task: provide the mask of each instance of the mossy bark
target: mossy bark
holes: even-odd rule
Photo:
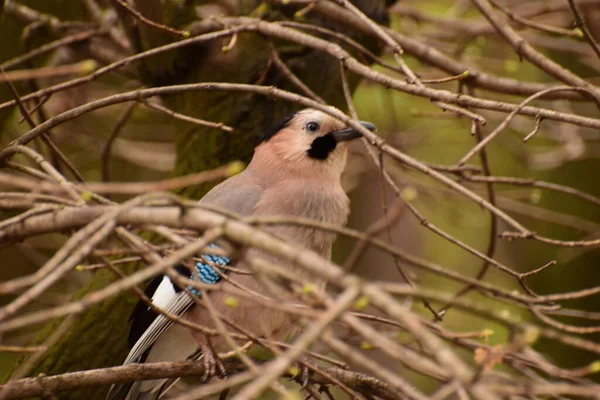
[[[233,160],[249,161],[257,140],[268,127],[282,117],[296,109],[296,105],[249,94],[234,94],[222,92],[194,92],[163,99],[170,108],[187,115],[225,123],[236,129],[232,134],[175,121],[177,160],[174,175],[180,175],[209,169]],[[146,60],[138,69],[140,79],[150,86],[203,81],[218,81],[275,85],[288,90],[294,90],[274,68],[267,70],[270,54],[268,39],[258,34],[241,34],[232,51],[225,54],[221,51],[222,42],[183,49],[179,51]],[[34,365],[30,372],[33,377],[41,373],[49,375],[121,364],[128,351],[126,339],[129,326],[127,319],[135,301],[134,296],[128,293],[108,300],[88,310],[77,318],[68,331],[45,353],[45,357]],[[339,74],[339,61],[324,54],[286,44],[278,48],[282,58],[294,72],[313,90],[334,106],[345,108]],[[179,28],[186,28],[192,13],[191,5],[186,10],[183,5],[191,2],[164,0],[160,2],[139,1],[134,5],[151,19]],[[137,51],[157,46],[177,39],[171,35],[143,24],[126,27]],[[116,280],[111,271],[101,270],[76,294],[77,299]],[[75,391],[60,394],[60,399],[103,399],[108,388]],[[385,15],[383,0],[368,0],[359,5],[369,14],[377,13],[380,17]],[[200,198],[210,187],[205,185],[188,189],[181,194],[191,198]],[[256,1],[240,2],[238,14],[246,14],[260,5]],[[57,322],[42,329],[37,341],[42,342],[55,330]],[[282,14],[270,10],[269,20],[279,18]],[[362,43],[376,51],[373,44],[362,38]],[[130,273],[140,266],[130,265],[124,271]],[[295,10],[286,10],[290,16]],[[358,82],[353,78],[352,87]],[[159,9],[153,5],[161,3]]]

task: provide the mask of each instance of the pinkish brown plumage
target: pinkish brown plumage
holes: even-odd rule
[[[345,225],[349,211],[349,201],[341,185],[341,175],[346,163],[348,142],[360,136],[355,130],[346,128],[342,122],[320,111],[307,109],[295,114],[280,124],[279,129],[269,132],[257,147],[252,160],[245,171],[217,185],[202,199],[201,203],[225,208],[243,216],[278,216],[308,219],[338,226]],[[179,326],[164,327],[169,321],[159,315],[137,342],[125,363],[136,362],[149,351],[144,361],[149,362],[186,359],[200,346],[206,351],[207,338],[201,333]],[[210,300],[220,314],[255,335],[280,338],[294,331],[295,327],[286,313],[273,310],[246,298],[233,308],[225,305],[227,294],[223,291],[211,291]],[[309,249],[329,259],[335,235],[314,228],[287,224],[266,227],[271,233],[300,247]],[[116,389],[110,392],[116,395],[129,393],[129,399],[155,399],[162,392],[165,380],[136,383],[131,390]],[[322,284],[291,265],[258,249],[248,249],[248,255],[293,270],[295,274],[315,284]],[[201,307],[187,305],[181,312],[194,323],[212,328],[214,323],[207,310]],[[230,274],[230,278],[238,285],[260,294],[268,293],[255,275]],[[211,343],[216,351],[228,351],[224,339],[212,338]],[[193,305],[193,300],[182,291],[177,300],[171,300],[171,304],[188,299]],[[233,263],[236,268],[251,270],[243,261]],[[367,128],[373,130],[374,125],[362,123]],[[153,331],[162,333],[155,340]],[[226,281],[220,281],[219,285],[232,285]],[[288,296],[285,300],[294,302],[294,298]],[[165,280],[162,284],[168,285],[171,281]],[[157,292],[164,287],[159,285]]]

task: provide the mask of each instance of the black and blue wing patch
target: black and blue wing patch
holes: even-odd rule
[[[202,257],[210,263],[210,264],[199,262],[195,264],[195,268],[197,275],[192,275],[190,279],[194,280],[198,277],[202,283],[209,284],[214,284],[221,280],[221,276],[214,268],[211,264],[217,266],[225,266],[229,265],[231,261],[228,257],[210,254],[206,254]],[[197,290],[190,286],[188,288],[193,294],[197,295],[201,294]],[[225,269],[219,268],[221,273],[225,273]],[[208,247],[217,247],[216,245],[212,244]]]
[[[183,276],[193,280],[199,279],[201,283],[210,284],[214,284],[218,282],[222,279],[221,275],[215,270],[215,267],[230,265],[231,259],[225,256],[210,254],[205,254],[201,256],[208,262],[197,262],[195,265],[195,273],[190,276],[190,270],[182,265],[178,265],[174,269]],[[147,304],[140,299],[137,303],[130,317],[131,325],[128,340],[130,347],[133,347],[138,340],[149,327],[155,319],[157,314],[149,308]],[[165,297],[173,296],[182,291],[178,286],[173,284],[168,276],[156,276],[150,283],[149,283],[144,292],[147,297],[153,300],[153,303],[160,303],[160,307],[164,307],[165,300],[156,296]],[[198,291],[189,285],[188,290],[195,295],[200,295]],[[221,274],[226,273],[225,269],[219,268]],[[208,247],[218,247],[212,244]]]

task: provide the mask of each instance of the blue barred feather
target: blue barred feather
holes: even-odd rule
[[[195,273],[189,278],[193,280],[199,278],[202,283],[209,284],[215,284],[221,280],[220,274],[215,271],[214,267],[209,264],[201,262],[197,262],[195,266],[197,276]],[[205,254],[201,256],[207,261],[215,265],[225,266],[230,264],[231,261],[229,257],[210,254]],[[191,287],[187,287],[194,295],[200,295],[199,291]],[[217,248],[216,244],[210,244],[209,247]],[[219,269],[221,273],[225,273],[225,269]]]

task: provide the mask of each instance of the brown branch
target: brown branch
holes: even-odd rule
[[[113,43],[123,51],[129,54],[131,53],[131,45],[120,29],[113,23],[106,18],[105,14],[96,0],[84,0],[83,2],[91,19],[97,23],[107,34],[111,38]]]
[[[48,146],[52,153],[58,160],[64,164],[77,180],[83,181],[83,178],[74,166],[63,153],[55,144],[52,139],[50,130],[49,130],[41,135],[41,139]],[[16,89],[10,80],[6,80],[7,85],[17,103],[18,107],[23,119],[29,124],[30,128],[35,128],[36,125],[31,116],[26,109],[20,98],[20,97]],[[38,160],[42,165],[45,165],[45,160],[42,160],[42,156],[36,155],[33,158]],[[6,77],[6,73],[0,69],[1,75]],[[40,102],[40,108],[42,103]],[[41,113],[41,108],[39,110]],[[42,118],[43,114],[41,114]]]
[[[166,362],[138,364],[92,370],[72,372],[53,376],[29,378],[11,382],[0,386],[0,391],[5,400],[16,399],[28,397],[41,396],[47,390],[55,393],[77,389],[102,386],[119,383],[124,383],[141,380],[149,380],[161,378],[194,377],[201,377],[205,372],[204,362],[180,361],[178,362]],[[394,397],[390,392],[386,383],[365,374],[332,367],[318,367],[322,370],[352,388],[360,391],[373,393],[389,399]],[[234,374],[244,370],[243,362],[233,359],[223,361],[229,374]],[[327,384],[331,381],[317,372],[310,379],[311,383],[322,384]],[[289,377],[289,372],[282,375]]]
[[[458,61],[432,46],[430,46],[415,38],[395,31],[385,27],[386,32],[401,46],[404,51],[420,60],[452,75],[459,75],[468,70],[469,75],[467,79],[471,85],[481,88],[501,93],[526,96],[547,89],[550,85],[523,81],[497,76],[478,69],[473,66]],[[331,19],[353,28],[365,34],[371,34],[371,30],[349,12],[332,2],[318,2],[314,9]],[[570,96],[563,94],[553,96],[551,92],[546,98],[554,98],[585,99],[578,95]]]
[[[86,60],[73,64],[53,66],[31,69],[8,71],[3,74],[0,78],[0,82],[13,81],[17,81],[42,78],[57,77],[75,75],[84,75],[94,70],[96,63],[92,60]]]
[[[217,122],[208,121],[178,113],[164,106],[159,104],[146,101],[143,101],[143,105],[149,108],[170,116],[176,119],[207,127],[218,129],[229,133],[233,132],[233,128],[224,124],[221,122],[215,123]]]
[[[141,194],[156,191],[169,191],[181,188],[224,179],[241,170],[243,166],[236,162],[219,168],[198,173],[164,180],[155,182],[127,182],[119,183],[97,182],[99,183],[89,182],[83,185],[76,185],[77,189],[84,191],[107,194]]]
[[[486,257],[490,259],[494,258],[497,245],[498,218],[492,213],[490,213],[490,223],[489,242],[486,251]],[[484,176],[488,177],[492,175],[490,164],[487,152],[485,148],[482,148],[479,154]],[[489,203],[497,206],[496,197],[496,193],[492,183],[486,182],[486,189]],[[476,276],[476,280],[483,280],[492,264],[486,261],[484,261],[483,265]],[[483,140],[483,136],[481,126],[476,123],[474,127],[477,143],[479,143]],[[473,285],[468,285],[456,293],[456,297],[461,297],[477,287]],[[470,87],[469,90],[469,94],[474,95],[474,88]],[[441,311],[446,311],[448,306],[446,305],[439,310]]]
[[[272,43],[270,43],[271,49],[271,58],[274,64],[280,71],[283,76],[292,84],[296,87],[302,92],[309,97],[323,104],[327,103],[323,98],[318,95],[313,91],[293,73],[285,63],[281,59],[277,51]]]
[[[90,81],[101,75],[134,61],[169,50],[204,41],[211,40],[237,32],[250,31],[259,31],[264,34],[295,42],[310,47],[322,50],[343,61],[347,69],[371,81],[411,94],[427,98],[433,101],[439,101],[465,107],[480,108],[508,112],[514,110],[514,105],[505,103],[474,98],[464,95],[457,95],[449,92],[422,87],[391,78],[375,71],[360,63],[352,57],[338,45],[302,33],[277,24],[246,18],[228,18],[223,21],[236,25],[229,29],[199,36],[151,50],[126,58],[96,71],[92,75],[41,90],[23,97],[24,101],[41,96],[50,94],[56,91],[74,87]],[[574,123],[584,126],[600,128],[600,121],[564,113],[530,107],[526,107],[520,110],[521,114]],[[0,110],[15,104],[12,102],[0,103]],[[464,73],[464,67],[460,73]]]
[[[580,33],[578,31],[559,28],[539,23],[534,22],[513,13],[513,12],[499,4],[496,1],[490,0],[491,5],[500,10],[505,14],[512,20],[522,25],[545,32],[573,37],[580,37]]]
[[[408,165],[437,179],[442,183],[454,189],[474,201],[481,206],[492,211],[511,226],[526,235],[530,234],[527,229],[509,216],[463,186],[448,178],[444,175],[431,169],[424,164],[386,144],[374,134],[355,121],[351,120],[341,112],[333,110],[307,98],[288,92],[273,88],[250,85],[222,83],[207,83],[203,84],[180,85],[167,87],[144,89],[112,96],[67,111],[38,126],[11,143],[12,146],[0,152],[0,162],[8,156],[8,150],[16,144],[26,143],[50,128],[64,121],[87,112],[116,103],[147,98],[155,95],[181,92],[187,90],[228,90],[242,92],[252,92],[268,96],[274,96],[318,109],[331,114],[354,127],[367,137],[371,143],[375,144],[391,156]]]
[[[559,103],[549,103],[554,110],[527,106],[529,99],[520,104],[494,102],[480,97],[427,88],[415,72],[410,84],[393,72],[386,75],[362,63],[371,59],[343,35],[294,25],[315,35],[303,34],[287,25],[244,18],[201,21],[202,25],[221,31],[166,46],[127,58],[128,62],[144,60],[152,55],[217,38],[231,39],[227,48],[244,45],[247,33],[259,33],[271,40],[298,44],[339,61],[344,93],[352,120],[338,110],[298,95],[271,87],[212,83],[135,90],[98,100],[53,117],[28,131],[0,153],[6,160],[20,153],[36,162],[39,170],[8,161],[2,165],[14,170],[0,176],[0,184],[29,192],[0,192],[0,208],[23,212],[0,222],[0,240],[17,240],[48,232],[63,233],[72,239],[34,274],[0,283],[0,293],[16,295],[16,299],[0,312],[0,331],[10,331],[64,316],[75,318],[97,303],[132,289],[149,304],[137,286],[155,274],[171,274],[173,282],[184,290],[197,285],[171,272],[170,266],[189,260],[218,237],[225,254],[248,264],[266,283],[267,296],[242,284],[232,275],[252,273],[236,265],[221,276],[225,284],[212,289],[283,312],[306,327],[303,343],[286,347],[251,335],[219,314],[205,295],[197,301],[208,309],[218,329],[202,327],[155,309],[174,323],[228,339],[230,347],[241,354],[236,341],[247,340],[276,354],[275,370],[255,366],[253,361],[244,360],[252,371],[204,385],[198,389],[203,395],[245,384],[253,395],[270,386],[284,396],[286,392],[275,379],[314,340],[319,340],[344,361],[363,365],[372,375],[389,385],[387,393],[355,390],[329,378],[352,398],[368,399],[372,397],[421,399],[451,397],[491,399],[513,393],[543,393],[543,383],[553,385],[549,393],[591,393],[588,375],[597,370],[597,363],[567,370],[543,359],[523,337],[541,336],[562,345],[600,354],[600,345],[567,333],[582,335],[600,330],[596,325],[581,327],[560,322],[549,316],[598,320],[598,313],[564,309],[557,303],[599,294],[600,286],[593,284],[579,291],[538,296],[524,281],[556,263],[511,266],[493,259],[497,219],[518,232],[506,232],[503,237],[535,240],[562,246],[598,246],[597,236],[584,237],[591,240],[564,241],[540,236],[519,223],[522,215],[560,223],[593,233],[598,231],[598,224],[512,200],[528,195],[528,190],[516,190],[496,199],[494,184],[543,187],[599,204],[597,197],[564,186],[518,178],[492,176],[483,143],[472,148],[482,156],[482,167],[428,164],[399,151],[395,137],[386,137],[395,147],[375,134],[361,130],[368,151],[381,174],[399,198],[389,213],[384,201],[384,217],[364,233],[315,222],[283,217],[245,218],[185,201],[174,196],[157,194],[126,210],[95,193],[164,190],[192,182],[187,177],[127,187],[128,183],[78,185],[68,181],[38,154],[23,146],[58,125],[85,113],[122,102],[142,103],[151,96],[165,96],[196,90],[220,90],[261,95],[323,110],[358,130],[346,73],[383,87],[432,100],[436,105],[472,119],[463,128],[466,135],[469,123],[479,142],[493,139],[519,114],[535,117],[534,136],[544,119],[598,127],[598,119],[579,117]],[[476,291],[487,301],[459,299],[450,291],[433,290],[392,283],[363,281],[313,254],[272,237],[268,231],[283,224],[345,235],[357,242],[348,264],[353,263],[367,245],[392,257],[399,266],[407,265]],[[43,309],[26,314],[22,309],[74,266],[89,263],[96,257],[132,256],[148,263],[150,267],[70,302],[43,301]],[[484,261],[477,277],[477,263],[468,264],[469,274],[423,260],[372,236],[389,225],[404,208],[416,216],[426,229]],[[488,252],[474,248],[427,221],[417,208],[424,197],[436,194],[476,202],[492,215]],[[405,298],[450,305],[509,331],[509,340],[496,346],[506,368],[495,371],[487,366],[491,356],[476,365],[457,356],[462,349],[492,352],[496,348],[469,338],[487,339],[490,333],[450,332],[407,309]],[[405,38],[375,24],[343,3],[290,0],[304,6],[303,12],[322,13],[321,5],[339,11],[338,21],[350,15],[345,27],[362,26],[362,32],[393,48],[397,59]],[[328,281],[329,293],[308,287],[300,275],[258,260],[226,243],[227,239],[287,261]],[[383,367],[366,351],[368,347],[422,376],[432,377],[441,387],[430,396],[413,387],[411,379],[396,368]],[[350,296],[332,317],[332,300],[351,289],[384,316],[356,315],[350,311]],[[598,101],[596,94],[579,87],[533,92],[534,98],[563,98]],[[482,108],[509,113],[488,139],[481,138],[480,124],[486,120],[474,112]],[[480,280],[491,265],[523,286],[516,291],[505,290],[502,282]],[[48,99],[55,89],[84,84],[126,64],[113,65],[103,71],[50,90],[36,101]],[[459,71],[459,89],[480,87],[479,75],[471,76],[472,68]],[[224,125],[189,117],[166,109],[158,110],[178,119],[226,130]],[[540,315],[536,324],[514,320],[513,308]],[[420,190],[418,198],[403,198],[398,183],[414,185]],[[157,233],[156,244],[147,243],[125,229]],[[85,228],[73,236],[72,229],[79,229],[99,218],[106,218],[100,232]],[[304,390],[316,399],[323,400],[326,396],[310,383]],[[438,50],[420,43],[413,48],[434,53],[416,57],[423,62]],[[434,178],[425,183],[409,174],[415,170]],[[515,90],[515,80],[498,81],[493,84],[506,85],[502,90]],[[594,132],[582,131],[581,146],[593,147],[582,140],[596,137]],[[341,329],[329,332],[330,318],[337,319]],[[289,304],[287,295],[298,296],[301,307]],[[196,234],[209,229],[199,243],[190,243]],[[42,394],[57,396],[52,387],[41,386]],[[359,58],[352,58],[344,48],[358,49]],[[408,341],[397,341],[396,333],[406,334]],[[497,313],[498,307],[506,307],[511,314]],[[431,41],[445,51],[447,43]],[[441,70],[457,67],[455,59],[448,65]],[[356,347],[360,341],[366,345],[361,353]],[[473,29],[464,32],[470,42]],[[473,21],[478,30],[483,19]],[[397,72],[401,67],[383,66]],[[565,95],[569,90],[585,93]],[[229,175],[224,167],[219,177]],[[466,23],[456,19],[458,28]],[[548,128],[543,134],[556,134]],[[184,398],[197,396],[191,391]],[[493,32],[486,23],[485,32]],[[410,54],[410,40],[405,52]]]
[[[0,352],[17,352],[17,353],[21,352],[25,353],[30,352],[36,352],[41,351],[46,349],[46,346],[16,346],[4,345],[0,345]]]
[[[6,61],[0,64],[0,69],[7,70],[15,66],[28,61],[38,56],[64,46],[68,46],[80,42],[88,41],[91,38],[102,34],[102,31],[98,30],[91,30],[89,31],[81,32],[70,35],[41,46],[17,57]]]
[[[589,30],[585,21],[583,17],[576,4],[575,0],[568,0],[569,6],[572,12],[575,19],[576,26],[580,29],[585,39],[590,45],[597,56],[600,58],[600,47]]]
[[[517,54],[526,59],[550,75],[567,84],[574,87],[580,87],[589,90],[596,98],[600,98],[600,89],[551,60],[536,50],[523,39],[514,29],[504,22],[502,18],[493,10],[488,0],[471,0],[478,9],[505,39],[510,43]]]
[[[590,94],[594,97],[599,109],[600,107],[600,91],[598,95],[586,88],[574,87],[553,87],[555,88],[550,88],[538,93],[534,94],[521,102],[513,111],[511,111],[498,127],[483,139],[458,161],[457,165],[460,166],[464,165],[470,158],[479,152],[497,136],[511,121],[519,112],[520,108],[521,109],[534,100],[541,97],[546,93],[554,91],[558,92],[563,91],[576,91]]]
[[[236,240],[256,246],[264,247],[280,256],[298,261],[305,267],[326,278],[337,286],[349,284],[354,278],[338,273],[342,270],[331,269],[332,265],[319,258],[312,257],[311,253],[302,251],[298,253],[288,245],[243,224],[231,221],[227,225],[227,234],[232,236]],[[67,307],[60,307],[61,313],[81,312],[83,305],[89,305],[101,301],[108,296],[120,293],[123,289],[136,284],[163,269],[175,263],[180,259],[196,252],[198,246],[205,246],[206,240],[200,243],[189,245],[185,252],[181,252],[175,257],[170,257],[149,268],[97,292],[86,301],[73,303]],[[189,209],[181,216],[178,207],[174,207],[173,212],[166,212],[166,208],[162,207],[153,214],[143,210],[139,215],[139,222],[146,224],[150,223],[169,224],[168,219],[155,219],[150,216],[158,217],[162,215],[171,219],[171,223],[178,225],[182,223],[190,224],[195,229],[211,226],[225,226],[222,221],[222,216],[218,216],[197,210]],[[458,301],[447,296],[441,296],[438,291],[428,291],[411,289],[400,286],[395,286],[394,291],[399,294],[421,297],[441,301],[451,301],[457,305],[468,305],[467,309],[478,313],[483,311],[482,306]],[[600,348],[592,343],[564,335],[548,330],[542,330],[542,334],[570,345],[584,348],[600,353]],[[506,317],[485,311],[484,316],[511,326],[522,326],[506,315]],[[20,320],[19,324],[31,319],[35,313],[28,317],[15,319],[1,325],[0,330],[13,329],[19,326],[15,323]],[[56,317],[60,314],[45,311],[39,314],[42,318]],[[53,216],[52,221],[72,221],[73,217],[64,218],[57,215]],[[382,299],[376,303],[380,307],[384,304]],[[118,218],[134,211],[123,212]],[[86,212],[90,210],[80,210]]]
[[[187,39],[149,50],[127,57],[123,58],[93,72],[93,73],[83,77],[75,79],[45,88],[21,97],[23,102],[50,95],[54,93],[73,88],[90,82],[105,74],[126,66],[131,63],[160,53],[194,44],[216,39],[224,37],[243,29],[239,27],[210,33]],[[0,104],[0,110],[16,105],[16,101],[11,101]]]
[[[600,198],[594,196],[571,187],[566,186],[550,182],[546,182],[532,179],[513,177],[491,176],[483,176],[464,174],[466,175],[460,175],[464,178],[474,182],[488,182],[498,184],[503,184],[521,186],[528,186],[542,188],[548,190],[565,193],[584,200],[596,205],[600,206]]]
[[[171,34],[187,38],[191,35],[188,31],[183,31],[172,28],[163,24],[158,23],[147,18],[137,10],[130,5],[126,1],[120,0],[112,0],[113,2],[121,7],[133,16],[137,20],[145,24],[153,27],[167,32]]]
[[[366,241],[412,265],[419,267],[438,275],[464,283],[477,285],[478,289],[488,292],[500,298],[510,299],[518,303],[533,304],[540,304],[547,301],[543,297],[533,298],[505,291],[487,283],[463,276],[453,271],[410,255],[405,252],[378,239],[370,238],[363,233],[344,228],[335,227],[330,225],[307,220],[284,218],[263,218],[255,218],[249,222],[261,225],[291,224],[305,226],[310,226]],[[0,243],[9,240],[18,240],[53,231],[61,231],[78,228],[112,209],[99,206],[82,209],[74,208],[39,210],[35,213],[27,213],[17,220],[2,224],[0,234]],[[124,225],[142,225],[140,218],[144,215],[156,218],[167,217],[156,210],[142,208],[138,210],[134,208],[129,212],[125,211],[117,218],[117,222]],[[10,293],[16,282],[21,282],[22,278],[18,278],[13,281],[0,283],[0,293]],[[510,275],[518,277],[519,273],[515,272],[492,258],[488,261]],[[202,211],[189,203],[185,205],[192,208],[189,212],[193,214],[199,212],[203,215]],[[161,224],[172,226],[174,221],[161,219]],[[484,254],[478,253],[482,258],[489,260]],[[176,209],[169,209],[168,213],[176,211]],[[23,286],[19,283],[19,287]]]
[[[375,134],[337,110],[332,109],[302,96],[270,87],[264,87],[252,85],[220,83],[206,83],[204,84],[178,85],[167,87],[144,89],[108,97],[76,108],[61,114],[33,129],[16,140],[12,142],[12,146],[0,152],[0,161],[5,160],[14,144],[26,143],[46,130],[67,120],[86,112],[120,102],[143,99],[156,95],[164,95],[189,90],[227,90],[241,92],[251,92],[269,96],[273,96],[321,110],[332,115],[358,130],[373,144],[397,160],[413,168],[431,176],[492,212],[519,232],[504,234],[503,237],[522,238],[535,238],[540,241],[572,247],[595,245],[597,241],[563,241],[545,238],[539,235],[535,235],[507,214],[460,184],[391,146],[387,144]],[[521,104],[512,110],[523,111],[528,109]],[[569,90],[587,90],[580,88],[569,88]],[[476,148],[485,145],[485,139]],[[344,63],[349,64],[351,60],[346,59]],[[418,87],[419,90],[431,90]],[[416,85],[409,85],[406,87],[413,87]],[[343,50],[336,46],[339,51]],[[465,100],[466,96],[460,98]],[[365,67],[368,71],[372,71]]]
[[[136,107],[137,106],[137,102],[132,102],[123,112],[117,121],[111,133],[102,148],[100,155],[101,167],[102,181],[107,183],[110,179],[110,167],[109,163],[112,146],[115,140],[122,130],[128,121]]]

